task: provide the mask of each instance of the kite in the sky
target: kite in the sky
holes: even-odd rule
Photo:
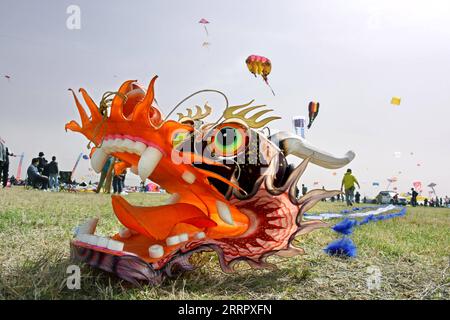
[[[197,23],[203,24],[205,31],[208,37],[209,34],[206,26],[206,25],[210,23],[209,21],[203,18]]]
[[[319,102],[315,102],[311,101],[308,106],[309,118],[309,123],[307,127],[309,130],[312,125],[319,112],[319,108],[320,106]]]
[[[208,48],[211,44],[210,42],[205,41],[204,43],[203,41],[202,47]]]
[[[422,182],[420,181],[414,181],[413,183],[413,187],[417,190],[415,191],[421,192],[422,190]]]
[[[9,82],[11,78],[9,75],[4,75],[5,79],[6,78]]]
[[[392,97],[391,102],[392,105],[398,105],[396,106],[400,105],[401,101],[401,98],[399,97]]]
[[[268,82],[268,78],[267,78],[271,71],[272,65],[271,66],[271,61],[267,58],[262,56],[254,55],[250,55],[246,60],[246,64],[248,68],[249,71],[256,77],[258,76],[256,75],[261,75],[266,84],[268,85],[274,96],[275,94],[273,90]]]

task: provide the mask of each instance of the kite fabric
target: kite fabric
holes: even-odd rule
[[[309,129],[310,129],[313,123],[319,112],[319,110],[320,104],[317,102],[310,101],[308,107],[309,119],[309,123],[307,127]]]
[[[204,18],[203,18],[197,23],[203,24],[205,31],[207,36],[209,36],[209,33],[207,29],[206,25],[210,23],[209,21]]]
[[[250,72],[256,77],[258,76],[256,75],[261,75],[266,84],[268,85],[274,96],[275,94],[268,81],[268,76],[271,72],[272,67],[271,62],[268,58],[261,56],[255,55],[251,55],[247,57],[246,62],[247,67]]]
[[[392,97],[391,102],[392,105],[398,105],[396,106],[400,105],[401,101],[401,98],[397,97]]]
[[[307,200],[297,198],[297,184],[309,163],[328,169],[336,170],[349,164],[356,155],[351,150],[339,157],[320,149],[288,131],[278,131],[266,139],[261,130],[271,130],[270,122],[281,117],[265,115],[273,110],[247,100],[229,105],[227,97],[220,90],[203,89],[187,96],[164,117],[156,104],[154,87],[157,75],[150,80],[146,91],[130,80],[123,82],[117,91],[105,93],[98,107],[85,89],[79,89],[86,106],[78,99],[75,91],[71,90],[80,121],[69,120],[64,129],[82,134],[95,146],[90,153],[92,170],[102,175],[95,191],[110,190],[113,173],[118,174],[126,168],[137,174],[144,185],[148,179],[177,198],[159,206],[136,206],[118,194],[111,197],[112,211],[122,226],[108,237],[94,233],[99,220],[95,216],[79,225],[78,233],[69,241],[72,259],[110,273],[137,286],[142,284],[157,285],[168,279],[196,268],[195,261],[189,258],[204,251],[215,250],[221,271],[232,272],[234,263],[246,262],[253,268],[269,268],[272,264],[265,260],[274,254],[292,256],[302,251],[292,246],[298,233],[305,234],[326,224],[319,222],[302,222],[303,212],[311,208],[319,201],[336,195],[340,191],[320,189],[314,190],[307,195]],[[213,109],[205,103],[204,107],[188,108],[186,113],[178,113],[178,121],[168,119],[184,101],[202,92],[217,92],[225,98],[227,106],[220,116],[206,121]],[[257,157],[250,167],[227,161],[230,157],[252,159],[255,153],[252,147],[259,144],[262,138],[281,143],[265,143],[263,157]],[[183,148],[186,138],[198,133],[205,138],[201,150]],[[141,152],[142,157],[132,156],[122,148]],[[164,156],[176,152],[179,161],[171,161]],[[301,163],[291,163],[288,154],[303,159]],[[269,167],[266,160],[276,154],[278,161],[271,161]],[[233,199],[227,199],[228,190],[233,190]],[[267,75],[270,70],[257,70]],[[252,244],[251,250],[244,244]],[[205,164],[198,168],[197,163]]]
[[[347,214],[351,211],[345,210],[341,211],[341,213],[331,213],[309,214],[304,214],[304,218],[308,220],[326,220],[334,218],[347,217],[364,217],[372,215],[378,215],[385,212],[395,209],[395,205],[386,205],[388,206],[375,207],[371,207],[353,208],[352,212],[353,211],[361,211],[369,208],[371,209],[375,208],[377,209],[365,212],[359,212]]]

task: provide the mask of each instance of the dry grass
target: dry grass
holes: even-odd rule
[[[297,239],[297,245],[306,249],[307,255],[288,259],[272,258],[280,268],[275,271],[254,271],[244,264],[240,265],[236,273],[229,275],[220,271],[215,253],[205,253],[196,257],[199,268],[176,279],[168,280],[159,286],[132,287],[113,276],[81,265],[82,278],[80,291],[66,289],[66,267],[74,262],[69,261],[69,242],[74,226],[86,219],[95,216],[100,217],[99,233],[112,234],[119,226],[112,212],[109,196],[90,194],[46,193],[18,188],[0,190],[0,299],[449,299],[450,210],[433,208],[409,208],[406,217],[370,224],[357,229],[353,238],[358,247],[358,257],[354,259],[329,257],[321,250],[337,236],[329,229],[323,229]],[[368,266],[377,266],[382,274],[380,290],[368,290],[366,282],[368,275],[367,270]],[[136,204],[158,204],[167,196],[132,194],[127,199]],[[312,211],[336,211],[344,209],[342,204],[320,203]]]

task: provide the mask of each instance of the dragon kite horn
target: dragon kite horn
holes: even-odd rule
[[[233,121],[244,122],[248,126],[252,128],[262,128],[268,123],[274,120],[281,119],[281,117],[275,116],[270,117],[257,121],[258,118],[267,113],[273,111],[273,109],[265,109],[260,111],[256,113],[251,116],[247,116],[248,113],[252,111],[262,107],[266,107],[266,105],[262,105],[250,106],[255,100],[251,100],[249,103],[240,105],[232,106],[227,107],[222,116],[228,121]]]
[[[179,115],[179,119],[178,121],[182,123],[187,122],[192,122],[200,120],[205,118],[212,113],[212,109],[206,102],[204,106],[205,112],[203,112],[201,107],[197,105],[195,106],[196,110],[196,112],[193,116],[193,112],[191,108],[187,108],[187,116],[182,113],[177,113],[178,117]]]

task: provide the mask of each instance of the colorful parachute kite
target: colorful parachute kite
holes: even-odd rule
[[[209,21],[203,18],[197,23],[203,24],[205,31],[208,37],[209,34],[206,26],[206,25],[210,23]]]
[[[400,105],[401,101],[401,98],[397,97],[392,97],[391,102],[392,105],[398,105],[396,106]]]
[[[422,191],[422,185],[421,181],[417,181],[413,182],[413,185],[416,190],[420,192]]]
[[[255,55],[251,55],[246,59],[246,63],[249,71],[256,77],[258,76],[256,75],[261,75],[266,84],[268,85],[274,96],[275,94],[273,90],[268,82],[268,78],[267,78],[271,71],[272,65],[271,66],[271,62],[268,58],[261,56]]]
[[[308,106],[309,118],[309,123],[307,127],[309,130],[317,116],[319,112],[319,110],[320,104],[317,102],[310,101]]]
[[[436,192],[434,188],[435,188],[437,184],[433,182],[432,182],[427,186],[432,189],[432,191],[436,196]]]

